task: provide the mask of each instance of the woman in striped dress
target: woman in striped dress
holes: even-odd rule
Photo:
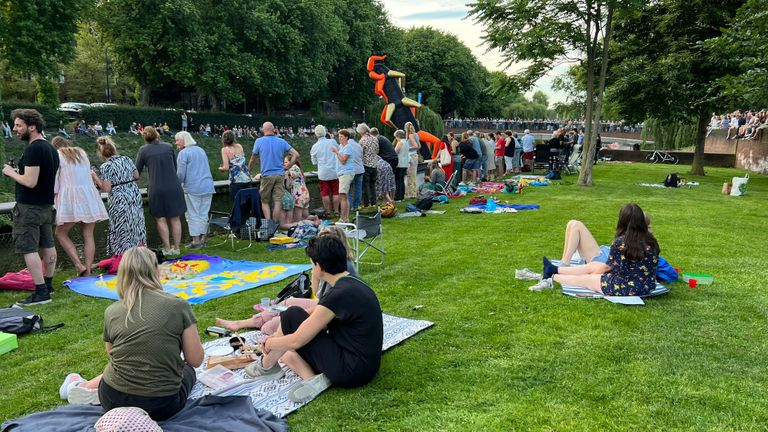
[[[93,172],[92,177],[99,188],[103,191],[109,193],[108,205],[109,225],[107,252],[109,256],[121,255],[128,249],[141,245],[146,245],[146,231],[141,194],[136,183],[139,175],[133,162],[130,158],[118,154],[115,145],[109,137],[100,137],[97,141],[99,153],[104,162],[99,169],[99,175]]]

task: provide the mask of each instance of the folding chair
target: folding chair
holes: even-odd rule
[[[533,174],[536,168],[537,167],[549,169],[550,161],[550,155],[549,146],[546,144],[537,144],[535,148],[534,162],[531,168]]]
[[[224,241],[214,246],[221,246],[229,241],[233,251],[241,251],[250,248],[257,237],[257,232],[261,225],[261,220],[263,215],[261,210],[259,188],[246,188],[237,192],[231,213],[227,213],[218,211],[209,211],[209,224],[208,235],[213,235],[211,228],[217,228],[226,232],[226,237]],[[235,239],[247,239],[249,244],[245,247],[240,249],[235,249]]]
[[[444,185],[439,183],[436,184],[442,189],[438,192],[448,196],[452,196],[456,194],[456,189],[453,185],[454,181],[457,177],[458,171],[454,171]]]
[[[335,225],[344,229],[348,239],[354,256],[354,260],[359,272],[361,271],[360,264],[383,265],[386,253],[384,247],[384,236],[383,232],[381,210],[378,208],[376,214],[363,214],[357,212],[355,218],[355,223],[343,223],[337,222]],[[380,259],[371,261],[364,260],[364,256],[369,252],[380,254]]]

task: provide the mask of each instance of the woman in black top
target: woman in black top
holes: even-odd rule
[[[346,248],[339,239],[329,236],[322,236],[309,241],[306,251],[312,262],[312,276],[326,282],[331,286],[321,298],[316,308],[306,311],[299,307],[291,307],[280,315],[281,329],[263,342],[262,350],[264,355],[245,369],[250,376],[271,376],[278,379],[283,373],[278,361],[281,360],[303,380],[289,391],[288,398],[295,402],[309,401],[331,385],[343,387],[356,387],[368,383],[376,374],[380,365],[383,336],[382,314],[378,300],[372,289],[359,279],[348,274],[346,258]]]

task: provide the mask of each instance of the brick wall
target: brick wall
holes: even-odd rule
[[[736,167],[759,173],[764,175],[768,175],[768,134],[763,134],[762,139],[757,141],[741,140],[738,143],[735,165]]]

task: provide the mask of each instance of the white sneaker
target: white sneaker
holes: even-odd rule
[[[521,269],[523,270],[517,269],[515,271],[515,279],[520,280],[541,280],[542,276],[540,273],[533,272],[528,268]]]
[[[77,405],[100,405],[99,395],[97,389],[88,389],[84,387],[78,385],[71,387],[68,393],[67,398],[70,404]]]
[[[67,400],[69,391],[73,386],[86,380],[80,375],[76,373],[71,373],[66,376],[64,381],[61,385],[59,391],[61,400]]]
[[[288,392],[288,399],[296,403],[302,403],[309,402],[325,390],[331,386],[331,381],[322,373],[295,384]]]
[[[528,288],[531,291],[539,292],[545,289],[552,289],[553,287],[553,282],[552,278],[547,278],[549,279],[543,279],[538,283]]]

